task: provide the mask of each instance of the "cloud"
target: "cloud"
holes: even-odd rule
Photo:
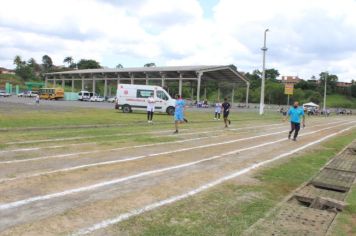
[[[145,61],[153,61],[160,65],[217,64],[234,64],[241,70],[250,71],[261,67],[262,54],[260,49],[263,43],[263,33],[266,28],[270,28],[267,37],[267,67],[274,67],[280,70],[281,74],[296,75],[306,78],[325,70],[338,74],[342,81],[356,78],[356,44],[352,42],[356,35],[356,2],[352,0],[310,0],[272,0],[268,1],[256,0],[219,0],[208,15],[203,13],[207,3],[203,0],[126,0],[66,0],[56,1],[36,0],[28,1],[14,0],[3,2],[0,11],[0,65],[11,67],[14,56],[18,54],[27,59],[33,56],[38,62],[44,54],[50,55],[56,64],[62,64],[64,56],[72,56],[78,60],[82,58],[93,58],[113,68],[118,62],[128,66],[139,66]]]

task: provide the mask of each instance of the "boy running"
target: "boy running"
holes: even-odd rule
[[[302,116],[303,119],[302,120],[303,127],[305,127],[305,118],[304,111],[303,109],[299,107],[299,104],[297,100],[289,110],[287,116],[284,120],[285,120],[289,117],[290,117],[291,127],[291,129],[288,135],[288,139],[290,139],[293,132],[294,132],[294,135],[292,140],[296,142],[297,138],[300,128],[300,117]]]
[[[215,115],[214,120],[220,120],[221,111],[222,105],[220,102],[221,101],[217,101],[215,104]]]
[[[175,125],[175,129],[176,129],[174,133],[177,134],[178,132],[178,125],[179,123],[183,123],[185,121],[184,114],[185,101],[182,99],[181,95],[176,95],[175,114],[174,112]]]
[[[228,120],[229,113],[231,106],[229,102],[228,103],[227,98],[224,98],[224,103],[222,104],[223,112],[224,124],[225,122],[225,128],[229,127],[228,126],[228,123],[230,126],[231,122],[229,118]]]
[[[147,117],[148,123],[152,123],[153,115],[155,107],[155,102],[156,102],[153,96],[153,93],[151,93],[147,100]]]

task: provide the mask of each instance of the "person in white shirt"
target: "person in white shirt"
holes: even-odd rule
[[[220,102],[221,101],[217,101],[215,104],[215,115],[214,120],[220,120],[221,111],[222,105]]]
[[[153,96],[153,93],[151,93],[147,100],[147,117],[148,123],[152,123],[153,115],[155,108],[155,102],[156,102]]]
[[[38,105],[40,101],[40,97],[38,93],[35,98],[36,105],[37,103]]]

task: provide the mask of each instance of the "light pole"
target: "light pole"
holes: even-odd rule
[[[323,107],[323,111],[325,115],[326,109],[326,97],[327,83],[327,74],[325,71],[324,76],[324,81],[325,79],[324,84],[324,96]]]
[[[259,114],[262,115],[263,115],[264,111],[264,102],[265,84],[265,57],[267,49],[266,44],[266,35],[269,30],[270,29],[266,29],[264,32],[264,45],[262,49],[261,49],[263,52],[263,68],[262,72],[261,89],[260,106]]]

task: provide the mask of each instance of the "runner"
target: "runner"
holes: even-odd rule
[[[155,107],[155,102],[156,102],[153,96],[153,93],[151,93],[147,100],[147,117],[148,123],[152,123],[153,115]]]
[[[295,101],[293,107],[290,108],[286,117],[284,120],[285,122],[289,116],[290,117],[291,127],[291,129],[288,135],[288,139],[290,139],[293,132],[294,132],[294,135],[292,140],[296,142],[297,138],[300,128],[300,120],[301,115],[303,118],[302,122],[303,126],[304,129],[305,125],[305,118],[304,111],[303,109],[299,107],[299,102],[297,101]]]
[[[215,103],[215,115],[214,120],[220,120],[221,111],[222,105],[219,100]]]
[[[231,122],[229,118],[228,120],[229,113],[231,106],[229,102],[227,102],[227,98],[224,98],[224,103],[222,105],[223,111],[223,115],[225,126],[226,129],[228,127],[228,123],[230,126]]]
[[[35,98],[36,105],[37,103],[38,105],[40,101],[40,97],[38,93]]]
[[[184,117],[184,112],[185,102],[182,98],[181,95],[176,95],[175,113],[174,115],[175,123],[175,129],[176,129],[174,133],[177,134],[178,132],[178,126],[180,123],[187,122],[185,118]]]

